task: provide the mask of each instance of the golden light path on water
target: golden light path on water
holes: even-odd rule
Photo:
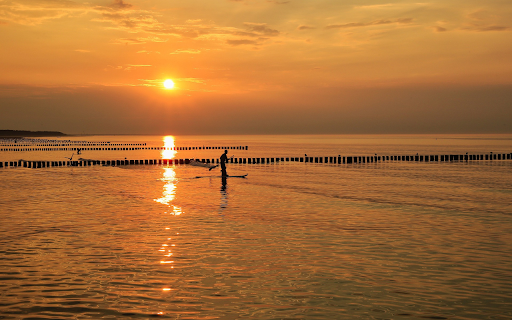
[[[176,156],[176,152],[177,151],[173,150],[175,146],[175,138],[172,136],[165,136],[163,137],[164,149],[161,153],[162,157],[162,159],[172,159]]]
[[[167,205],[172,208],[172,212],[169,214],[176,215],[180,215],[182,212],[181,208],[173,205],[170,203],[175,199],[176,185],[177,183],[176,174],[173,167],[164,167],[163,170],[164,170],[162,179],[165,183],[162,197],[154,200],[158,202]],[[173,136],[163,136],[164,150],[161,151],[162,159],[174,159],[177,152],[173,150],[175,146],[175,140]]]
[[[168,206],[170,210],[168,213],[172,215],[182,215],[182,208],[174,205],[171,203],[175,198],[177,185],[178,181],[176,177],[176,173],[173,167],[163,167],[163,172],[161,180],[165,183],[163,189],[162,196],[154,201]],[[174,159],[176,152],[174,149],[175,145],[173,136],[166,136],[163,138],[164,148],[161,153],[162,159]],[[163,259],[159,261],[162,264],[168,264],[171,268],[175,268],[171,265],[175,262],[172,259],[172,248],[175,244],[163,243],[158,251],[164,254]],[[173,290],[168,287],[164,287],[161,291],[167,292]],[[167,238],[168,242],[173,241],[171,237]],[[163,315],[164,313],[160,311],[159,315]],[[167,231],[170,228],[166,228]]]

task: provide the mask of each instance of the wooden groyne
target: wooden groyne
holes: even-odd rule
[[[0,146],[21,147],[35,147],[39,146],[44,147],[72,146],[132,146],[146,146],[148,143],[121,143],[99,142],[73,141],[59,142],[11,142],[13,141],[5,142],[0,140]]]
[[[512,153],[491,153],[487,154],[474,154],[426,155],[420,155],[380,156],[345,156],[309,157],[273,157],[241,158],[230,158],[228,163],[237,164],[273,164],[289,162],[294,162],[318,164],[353,164],[385,162],[457,162],[490,161],[512,160]],[[220,159],[166,159],[120,160],[86,160],[84,159],[76,161],[32,161],[22,160],[6,162],[0,162],[0,168],[17,167],[33,168],[62,167],[70,166],[77,167],[82,167],[98,165],[109,166],[148,165],[179,165],[188,164],[192,161],[200,162],[208,164],[218,164]]]
[[[143,144],[112,144],[107,147],[101,146],[75,146],[71,147],[67,146],[57,146],[59,147],[52,146],[22,147],[14,145],[10,145],[5,148],[0,148],[0,151],[12,151],[16,152],[27,151],[102,151],[120,151],[153,150],[170,150],[177,151],[200,150],[222,150],[226,149],[233,150],[248,150],[248,146],[191,146],[169,147],[148,147]]]

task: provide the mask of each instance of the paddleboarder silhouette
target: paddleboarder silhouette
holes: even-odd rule
[[[226,167],[226,163],[228,160],[227,156],[228,150],[226,149],[223,154],[222,154],[220,158],[220,162],[222,177],[226,177],[227,175]]]

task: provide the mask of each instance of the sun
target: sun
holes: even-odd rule
[[[166,89],[173,89],[175,84],[174,84],[173,80],[169,79],[166,79],[163,83],[163,84]]]

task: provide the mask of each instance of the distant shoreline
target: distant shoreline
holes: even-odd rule
[[[0,138],[13,138],[34,137],[42,137],[69,136],[66,134],[61,132],[53,131],[37,131],[17,130],[0,130]]]

